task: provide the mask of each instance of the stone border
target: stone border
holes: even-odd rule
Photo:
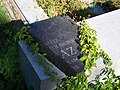
[[[16,20],[17,20],[21,19],[24,23],[25,24],[29,24],[39,21],[46,19],[48,19],[48,16],[47,15],[42,8],[38,6],[36,1],[32,0],[24,0],[26,1],[18,0],[6,0],[5,2],[9,11],[11,16]]]
[[[31,87],[35,88],[33,89],[36,90],[52,90],[56,88],[56,81],[51,81],[50,79],[51,77],[47,75],[45,75],[45,70],[43,66],[44,65],[39,65],[38,62],[38,58],[39,58],[38,54],[31,55],[33,54],[30,52],[30,48],[29,45],[28,45],[24,42],[23,41],[19,41],[18,43],[19,47],[19,51],[20,63],[20,68],[24,77],[26,83],[28,88]],[[57,68],[57,67],[47,60],[46,61],[47,63],[52,65],[52,67],[50,67],[50,70],[55,72],[55,77],[60,80],[61,79],[65,77],[65,74]]]

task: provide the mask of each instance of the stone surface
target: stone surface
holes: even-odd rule
[[[120,53],[119,55],[120,51],[120,9],[113,11],[102,15],[91,18],[87,20],[91,28],[95,29],[97,32],[98,39],[98,43],[100,44],[102,49],[106,51],[105,52],[111,57],[113,63],[112,68],[116,70],[115,71],[116,75],[120,75]],[[103,68],[102,59],[100,59],[97,61],[97,65],[98,67],[93,69],[93,74],[91,78],[92,79],[98,74],[101,68]]]
[[[30,23],[30,24],[35,22],[43,20],[48,18],[48,16],[47,15],[41,7],[39,7],[36,1],[37,0],[13,0],[15,3],[19,8],[18,7],[19,10],[27,20],[28,22],[25,23]]]
[[[31,87],[35,90],[52,90],[56,88],[56,82],[54,81],[50,81],[50,79],[51,77],[47,75],[45,75],[45,71],[43,66],[38,64],[38,56],[37,54],[33,55],[31,54],[29,46],[22,41],[19,41],[19,46],[20,62],[20,68],[22,72],[24,78],[27,86],[29,88]],[[52,64],[53,67],[50,67],[50,70],[54,71],[56,74],[55,76],[59,79],[60,79],[66,76],[65,75],[63,72],[62,72],[56,67],[50,62],[47,59],[47,63],[48,63]]]
[[[80,62],[78,58],[78,57],[80,54],[78,50],[79,46],[76,41],[77,41],[78,38],[77,37],[78,33],[77,28],[78,27],[71,23],[75,23],[72,20],[67,17],[59,17],[61,16],[54,18],[45,20],[31,24],[30,32],[33,37],[39,42],[41,50],[42,51],[45,53],[47,53],[47,58],[60,69],[67,75],[69,76],[74,75],[83,71],[84,67],[83,63]]]

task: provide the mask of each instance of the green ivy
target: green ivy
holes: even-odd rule
[[[93,82],[96,84],[91,83],[95,86],[93,88],[96,90],[120,90],[120,77],[115,75],[114,70],[112,68],[108,68],[106,67],[102,70],[105,72],[100,73],[104,75],[102,78],[102,80],[101,82],[99,78],[95,79],[97,80]],[[103,70],[108,70],[106,71]],[[99,76],[100,76],[100,75],[99,74]]]
[[[57,87],[57,89],[55,90],[88,90],[88,81],[87,77],[83,71],[82,73],[75,75],[77,76],[71,77],[67,77],[62,80],[58,82]]]
[[[90,75],[91,73],[92,67],[95,66],[96,66],[96,60],[98,60],[101,56],[104,60],[105,64],[106,64],[110,66],[112,63],[109,61],[111,60],[109,56],[104,52],[105,51],[101,49],[99,44],[97,44],[98,38],[96,37],[97,35],[95,30],[90,28],[90,27],[85,20],[83,20],[83,24],[80,28],[80,32],[79,30],[80,33],[79,38],[80,42],[80,46],[82,46],[82,50],[79,52],[83,55],[80,59],[80,61],[84,62],[85,66],[85,69],[89,71]]]

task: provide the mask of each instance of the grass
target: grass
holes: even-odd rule
[[[22,76],[20,72],[18,61],[18,50],[17,41],[15,39],[16,34],[19,30],[18,26],[17,28],[18,22],[16,21],[10,21],[10,19],[6,9],[4,6],[4,4],[0,2],[0,90],[25,90],[24,85],[23,77]]]
[[[61,15],[67,15],[69,16],[76,21],[79,21],[83,19],[83,18],[87,18],[85,19],[95,16],[92,12],[90,12],[89,4],[88,3],[84,3],[79,0],[36,0],[38,3],[45,11],[50,18],[55,17]],[[105,12],[107,12],[118,9],[119,7],[120,9],[120,0],[94,0],[95,2],[93,6],[96,4],[98,4],[102,7]]]
[[[4,7],[2,3],[0,3],[0,24],[1,24],[5,23],[9,21],[9,19],[6,8]]]
[[[79,21],[81,18],[81,16],[88,17],[89,16],[88,11],[85,11],[85,9],[87,9],[89,5],[87,4],[89,3],[84,3],[79,0],[36,0],[38,3],[45,11],[48,15],[50,17],[55,17],[59,15],[68,15],[73,19],[76,21]]]

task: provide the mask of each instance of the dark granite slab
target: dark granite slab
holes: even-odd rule
[[[34,38],[38,41],[41,49],[41,51],[45,52],[47,55],[48,60],[49,60],[60,69],[67,75],[70,76],[74,75],[83,71],[84,67],[84,65],[83,63],[79,61],[78,57],[80,53],[79,52],[77,49],[79,46],[76,42],[77,36],[78,35],[77,26],[72,23],[74,23],[70,18],[65,16],[63,17],[59,16],[59,17],[49,19],[38,22],[31,24],[31,29],[30,27],[29,31]]]

